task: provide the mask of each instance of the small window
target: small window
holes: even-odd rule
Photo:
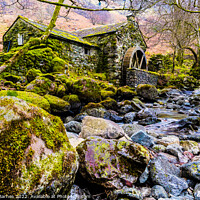
[[[18,32],[18,45],[23,45],[23,34],[19,34]]]
[[[85,47],[84,51],[86,55],[90,55],[90,49],[86,48]]]

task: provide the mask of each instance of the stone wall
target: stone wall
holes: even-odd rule
[[[50,47],[53,51],[58,53],[60,57],[67,61],[69,69],[79,74],[86,74],[90,71],[95,71],[98,65],[99,61],[99,52],[98,54],[99,49],[79,43],[71,41],[57,39],[50,36],[46,44],[38,48],[43,48]],[[23,38],[24,44],[32,37],[40,37],[43,32],[26,22],[21,19],[18,19],[4,36],[4,53],[14,48],[19,47],[18,42],[18,33],[22,34]],[[11,72],[15,74],[25,75],[27,71],[26,63],[29,61],[24,60],[24,67],[23,65],[19,67],[15,66],[7,71]],[[0,64],[4,59],[5,55],[0,55]],[[36,68],[40,69],[40,66],[33,65],[32,68]],[[40,64],[41,66],[44,62],[42,59]]]
[[[66,53],[68,54],[70,63],[71,70],[72,70],[79,74],[86,74],[90,71],[94,72],[95,71],[96,71],[99,60],[99,58],[98,49],[94,48],[89,48],[84,46],[80,46],[75,44],[70,44],[70,51],[69,49]]]
[[[126,85],[130,86],[131,87],[135,87],[135,88],[140,84],[146,84],[155,85],[155,86],[157,85],[158,77],[157,75],[151,72],[146,71],[138,69],[127,69]]]
[[[128,49],[137,45],[141,47],[145,52],[146,48],[146,44],[145,44],[142,36],[140,30],[139,32],[138,26],[135,22],[130,20],[119,28],[117,32],[109,33],[101,35],[87,37],[84,39],[86,39],[91,42],[97,43],[101,50],[100,55],[101,59],[99,63],[98,70],[100,72],[106,72],[107,74],[108,79],[112,82],[119,85],[121,84],[121,71],[123,59],[125,54]]]
[[[23,38],[24,44],[32,37],[40,37],[42,34],[42,32],[38,29],[29,24],[24,22],[22,19],[18,19],[8,31],[4,36],[3,41],[3,48],[4,52],[6,52],[11,49],[14,48],[18,47],[18,33],[21,34],[23,34]]]

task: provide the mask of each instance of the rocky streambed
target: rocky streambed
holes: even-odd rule
[[[151,103],[143,101],[142,94],[140,99],[122,100],[117,102],[112,99],[107,99],[99,103],[90,103],[81,108],[79,115],[63,117],[63,123],[59,118],[52,115],[40,108],[15,97],[0,97],[0,118],[1,142],[1,170],[0,177],[1,181],[0,192],[3,195],[7,194],[20,197],[40,197],[47,198],[54,197],[71,200],[102,199],[137,199],[141,200],[168,199],[181,200],[200,199],[200,145],[200,135],[199,131],[200,125],[200,94],[199,90],[188,93],[173,89],[168,89],[159,94],[158,98],[152,99]]]

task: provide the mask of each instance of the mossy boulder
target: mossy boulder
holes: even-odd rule
[[[114,110],[116,110],[118,106],[117,103],[117,101],[109,97],[104,100],[100,102],[105,108],[109,110],[109,109]]]
[[[62,99],[58,97],[47,94],[47,95],[44,96],[44,97],[49,103],[51,108],[51,112],[53,113],[62,114],[60,113],[65,113],[69,111],[71,106],[70,106],[69,102],[65,101]]]
[[[61,83],[62,84],[57,84],[56,96],[61,97],[63,97],[65,95],[66,91],[66,90],[65,86]]]
[[[82,108],[81,112],[84,113],[88,114],[87,115],[100,118],[109,119],[110,115],[110,113],[99,103],[90,103],[88,104]]]
[[[22,56],[20,58],[17,63],[10,68],[10,70],[23,71],[24,71],[25,74],[24,75],[28,72],[28,70],[33,68],[38,69],[43,73],[47,73],[52,72],[52,68],[53,68],[52,64],[52,60],[56,57],[56,52],[55,52],[50,48],[36,48],[28,51]]]
[[[14,88],[15,88],[16,84],[11,81],[5,81],[4,84],[5,87]]]
[[[65,69],[67,65],[65,61],[62,59],[58,57],[56,57],[52,60],[51,65],[52,63],[52,71],[55,72],[59,72],[64,73]]]
[[[12,96],[16,97],[20,99],[22,99],[39,107],[42,108],[47,111],[50,111],[50,105],[49,103],[44,97],[34,93],[30,92],[20,91],[7,90],[4,90],[0,91],[0,96]]]
[[[42,95],[42,96],[46,94],[55,94],[57,90],[57,84],[49,79],[50,78],[42,77],[37,77],[34,81],[30,82],[26,87],[25,91],[37,93],[36,94]]]
[[[158,95],[158,92],[155,86],[147,84],[139,84],[136,89],[138,95],[144,98],[145,99],[154,101]]]
[[[80,79],[75,81],[72,85],[72,90],[73,94],[77,94],[78,95],[80,100],[86,102],[96,102],[100,101],[101,97],[100,87],[97,81],[94,80],[90,78],[82,78]]]
[[[106,99],[108,97],[115,97],[116,93],[116,92],[104,90],[101,90],[101,95],[102,99]]]
[[[69,102],[71,106],[71,110],[80,110],[81,106],[81,103],[79,99],[78,95],[72,94],[68,95],[67,95],[63,97],[63,101],[64,100]]]
[[[117,98],[121,100],[124,99],[131,99],[138,94],[134,91],[134,89],[128,86],[122,86],[124,87],[119,87],[117,90],[117,95],[116,93]]]
[[[70,144],[66,134],[66,131],[60,118],[51,115],[42,109],[15,97],[0,97],[0,128],[1,132],[0,149],[0,158],[1,162],[0,175],[0,188],[1,194],[8,195],[16,195],[25,194],[29,195],[52,194],[61,194],[63,195],[68,193],[74,181],[78,165],[76,152]]]
[[[105,98],[110,97],[114,98],[116,96],[117,88],[113,85],[106,82],[102,82],[101,81],[100,86],[102,89],[101,88],[101,93],[102,99],[107,99]]]
[[[79,156],[79,160],[80,164],[79,170],[82,176],[90,182],[95,183],[102,186],[106,188],[120,189],[125,186],[132,187],[137,180],[139,176],[143,173],[150,159],[150,154],[148,150],[141,145],[131,142],[127,142],[118,140],[110,139],[104,139],[100,137],[89,137],[76,147]]]
[[[4,78],[8,81],[13,81],[11,82],[16,83],[22,80],[23,79],[19,76],[14,75],[12,74],[7,74],[9,75],[5,75]]]
[[[89,103],[82,108],[81,111],[82,112],[84,112],[88,110],[88,109],[99,108],[104,108],[104,106],[100,103],[93,103],[91,102]]]
[[[28,71],[26,75],[26,77],[28,81],[29,82],[33,81],[36,77],[42,75],[42,72],[38,69],[33,68],[29,70]]]

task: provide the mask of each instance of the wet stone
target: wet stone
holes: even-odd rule
[[[162,198],[168,198],[168,194],[167,193],[163,187],[159,185],[155,185],[152,187],[152,191],[151,195],[155,198],[157,199]]]
[[[199,181],[200,179],[200,161],[195,161],[197,162],[190,162],[181,166],[182,171],[182,175],[189,178],[193,178]]]
[[[81,123],[76,121],[71,121],[65,124],[64,125],[67,131],[76,133],[80,133],[81,131]]]
[[[158,156],[151,161],[150,166],[150,175],[153,182],[155,184],[161,185],[166,191],[173,195],[178,196],[184,190],[188,188],[188,184],[187,183],[184,179],[180,178],[180,169],[173,164],[169,162],[166,158],[162,156]]]
[[[194,194],[195,200],[200,200],[200,184],[198,184],[200,183],[196,184],[194,190]]]
[[[147,147],[148,148],[153,146],[154,144],[154,139],[153,137],[148,135],[147,133],[143,131],[138,131],[140,132],[134,133],[131,137],[132,141],[133,141]]]

